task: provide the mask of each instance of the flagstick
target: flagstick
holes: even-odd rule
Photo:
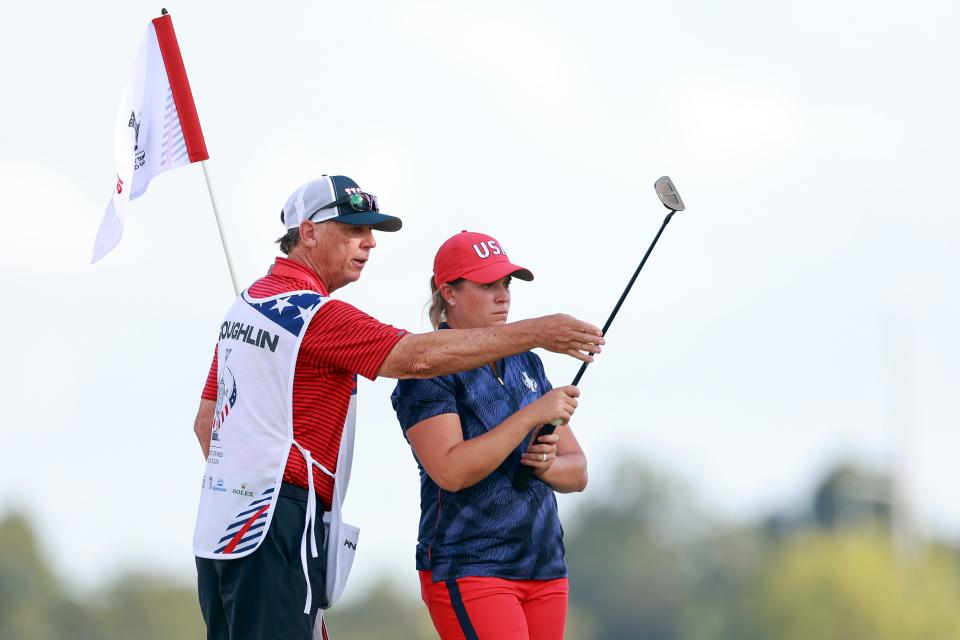
[[[211,184],[206,166],[206,160],[200,161],[204,175],[208,191],[215,217],[229,271],[235,295],[239,295],[239,289],[234,267],[227,243],[223,227],[218,211]]]

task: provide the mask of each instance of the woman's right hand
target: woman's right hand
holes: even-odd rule
[[[576,399],[581,394],[576,386],[569,385],[563,387],[555,388],[527,407],[534,412],[536,425],[550,424],[557,420],[562,424],[566,424],[575,411],[578,403]]]

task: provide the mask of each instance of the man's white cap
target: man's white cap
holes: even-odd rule
[[[294,191],[288,199],[281,212],[281,220],[288,230],[296,228],[304,221],[322,222],[328,220],[354,225],[369,226],[376,230],[392,232],[401,229],[402,221],[398,218],[380,213],[376,197],[361,190],[353,180],[345,176],[324,176],[306,183]]]

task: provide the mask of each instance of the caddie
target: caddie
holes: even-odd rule
[[[373,231],[397,232],[402,220],[379,212],[377,198],[361,189],[349,177],[324,175],[297,188],[280,213],[287,232],[277,241],[284,256],[237,298],[221,323],[215,352],[194,425],[206,462],[194,538],[200,605],[210,639],[311,639],[319,610],[329,608],[341,594],[357,546],[358,530],[339,519],[350,473],[357,397],[357,377],[426,378],[468,370],[538,347],[590,362],[604,341],[597,327],[562,314],[482,328],[414,334],[379,321],[347,303],[330,297],[333,291],[358,280],[376,242]]]

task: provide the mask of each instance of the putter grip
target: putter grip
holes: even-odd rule
[[[516,491],[525,491],[532,477],[534,470],[532,466],[522,465],[515,474],[513,478],[513,486]],[[552,434],[555,430],[555,424],[547,424],[538,428],[535,438],[539,438],[539,436]]]

